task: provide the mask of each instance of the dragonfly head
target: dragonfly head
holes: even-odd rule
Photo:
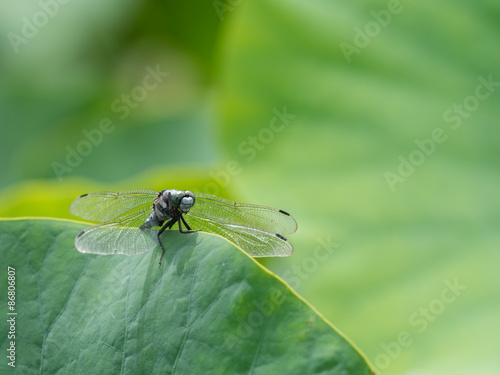
[[[176,191],[171,191],[171,200],[173,208],[177,208],[183,213],[187,213],[193,206],[195,202],[195,198],[193,193],[189,191]]]

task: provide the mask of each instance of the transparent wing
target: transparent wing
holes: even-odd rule
[[[297,232],[297,224],[294,218],[285,211],[269,207],[257,205],[238,203],[214,196],[202,193],[194,193],[195,197],[195,204],[191,209],[196,216],[203,219],[210,220],[223,224],[231,224],[259,229],[265,232],[284,234]]]
[[[70,206],[70,211],[72,214],[87,220],[103,222],[107,222],[116,218],[130,211],[139,206],[148,204],[151,206],[159,193],[157,191],[148,189],[142,189],[138,190],[131,190],[116,192],[100,192],[85,194],[75,199]]]
[[[208,218],[199,211],[193,210],[194,206],[184,217],[186,221],[193,230],[201,230],[205,232],[219,235],[223,237],[240,248],[253,257],[282,257],[291,255],[293,248],[286,238],[278,234],[265,231],[254,227],[230,223],[218,218]]]
[[[152,205],[143,205],[116,219],[111,221],[93,226],[81,232],[75,239],[75,245],[78,250],[83,253],[102,254],[114,254],[135,255],[149,251],[160,245],[157,239],[158,227],[154,227],[145,229],[138,229],[146,220],[152,211]]]

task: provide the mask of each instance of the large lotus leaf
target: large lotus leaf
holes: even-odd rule
[[[138,256],[103,256],[78,253],[73,245],[74,236],[86,225],[68,221],[21,219],[0,221],[0,252],[5,265],[0,278],[2,285],[7,285],[7,266],[15,269],[16,287],[15,366],[25,374],[135,374],[158,373],[197,374],[369,374],[370,370],[361,354],[311,307],[286,285],[243,253],[219,237],[203,234],[184,235],[172,230],[163,236],[167,251],[161,267],[158,263],[160,249]],[[2,349],[7,349],[11,342],[2,334]],[[7,307],[7,293],[1,293],[0,304]],[[7,320],[2,318],[1,331],[7,332]]]

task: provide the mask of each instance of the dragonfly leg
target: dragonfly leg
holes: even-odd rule
[[[184,216],[180,216],[180,217],[178,220],[179,227],[179,231],[182,233],[192,233],[200,231],[198,230],[192,230],[191,228],[187,223],[183,217]],[[182,221],[182,222],[188,230],[186,231],[183,230],[181,224],[181,219]]]
[[[170,229],[176,221],[175,219],[171,219],[171,220],[165,223],[160,229],[157,234],[158,241],[162,249],[162,253],[160,257],[159,264],[161,265],[162,258],[165,252],[165,249],[161,241],[160,236],[166,229]]]

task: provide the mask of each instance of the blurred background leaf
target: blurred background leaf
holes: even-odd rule
[[[1,117],[0,158],[0,216],[36,215],[66,217],[70,201],[83,192],[129,188],[179,188],[213,193],[238,200],[279,207],[291,212],[299,222],[299,232],[290,238],[296,250],[291,258],[263,261],[332,321],[365,352],[380,374],[497,374],[500,370],[500,325],[499,259],[498,142],[499,92],[494,83],[480,90],[485,100],[470,99],[485,79],[500,83],[500,6],[497,1],[430,1],[292,2],[255,0],[177,3],[153,1],[62,3],[33,37],[15,51],[8,33],[21,34],[24,23],[43,10],[38,2],[0,5],[1,54],[0,113]],[[105,118],[115,127],[60,179],[54,171],[54,162],[67,164],[69,149],[83,149],[84,133],[97,129]],[[402,159],[415,158],[419,143],[431,138],[437,128],[447,137],[432,150],[395,183],[388,183],[387,173],[399,174]],[[168,75],[140,101],[133,102],[126,117],[111,107],[115,101],[124,104],[124,95],[138,94],[150,67]],[[455,280],[466,288],[450,303],[442,300]]]

